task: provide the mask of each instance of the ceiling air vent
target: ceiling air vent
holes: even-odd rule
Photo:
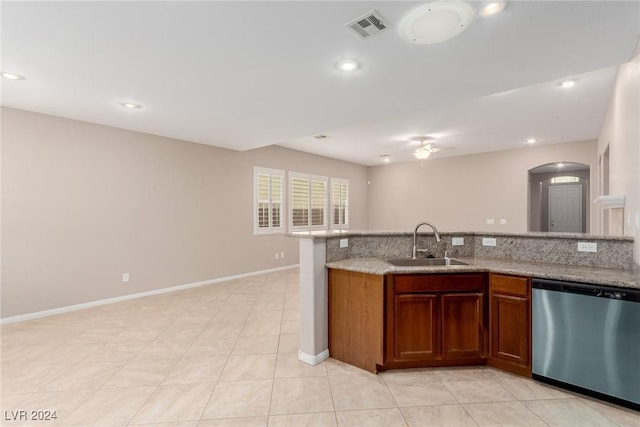
[[[382,32],[388,28],[388,24],[384,18],[376,10],[372,10],[364,15],[353,20],[345,25],[350,29],[361,39],[366,39]]]

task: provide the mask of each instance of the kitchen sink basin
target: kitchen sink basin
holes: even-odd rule
[[[390,259],[386,259],[385,261],[395,266],[439,266],[462,265],[468,265],[467,263],[451,258],[415,258],[417,259],[409,258],[394,258]]]

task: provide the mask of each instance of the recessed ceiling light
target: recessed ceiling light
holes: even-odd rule
[[[452,38],[464,31],[471,23],[474,17],[474,9],[467,3],[460,0],[440,0],[422,5],[411,11],[402,21],[400,27],[401,36],[408,42],[416,44],[432,44],[439,43]]]
[[[560,86],[563,88],[570,88],[574,86],[575,85],[575,81],[573,80],[567,80],[562,82],[561,82]]]
[[[4,78],[11,80],[24,80],[25,78],[24,76],[13,73],[7,72],[1,72],[0,75]]]
[[[127,102],[123,102],[125,103],[120,103],[121,106],[128,109],[138,109],[142,107],[140,104],[138,104]]]
[[[489,16],[497,14],[503,11],[506,7],[508,2],[505,0],[503,1],[493,1],[486,4],[480,8],[479,13],[482,16]]]
[[[380,156],[380,157],[385,163],[389,163],[390,161],[390,156],[387,154],[383,155]]]
[[[537,139],[533,138],[529,138],[524,141],[528,144],[532,144],[537,142]]]
[[[348,72],[353,71],[359,68],[359,66],[358,62],[352,59],[345,59],[336,63],[336,67],[338,70]]]

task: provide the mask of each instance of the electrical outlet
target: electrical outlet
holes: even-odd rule
[[[593,242],[578,242],[578,246],[577,250],[580,252],[591,252],[596,253],[597,251],[597,243]]]
[[[452,240],[452,245],[455,246],[459,246],[464,245],[464,238],[462,237],[453,237]]]
[[[340,239],[339,246],[341,248],[347,248],[348,246],[348,239],[346,238],[342,239]]]
[[[486,224],[490,225],[494,225],[495,224],[495,220],[493,218],[490,218],[486,219]]]
[[[129,282],[130,278],[130,277],[129,273],[123,273],[122,278],[122,282]]]
[[[497,245],[496,238],[482,238],[482,245],[485,246],[491,246],[495,247]]]

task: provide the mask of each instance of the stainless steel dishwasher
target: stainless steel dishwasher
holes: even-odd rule
[[[534,379],[560,386],[640,410],[640,289],[617,288],[587,284],[534,278],[532,282],[532,370]]]

